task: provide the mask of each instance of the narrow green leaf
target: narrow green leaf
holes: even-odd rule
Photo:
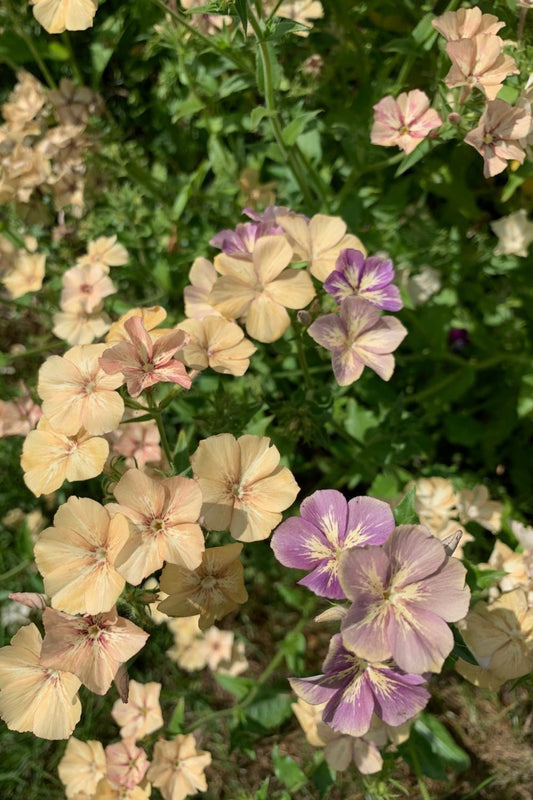
[[[242,700],[256,684],[252,679],[237,677],[225,674],[215,673],[215,679],[220,686],[226,691],[234,695],[238,701]]]
[[[303,787],[307,782],[307,777],[293,759],[287,755],[281,755],[277,745],[275,745],[272,752],[272,758],[275,774],[279,781],[285,785],[289,791],[293,792]]]
[[[411,486],[401,501],[393,511],[395,520],[397,525],[401,525],[405,524],[410,525],[420,523],[415,508],[415,504],[416,490],[414,486]]]

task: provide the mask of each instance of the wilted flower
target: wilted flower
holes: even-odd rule
[[[502,53],[503,43],[500,37],[493,35],[478,34],[474,38],[448,42],[446,49],[453,65],[445,78],[445,83],[450,89],[461,85],[470,88],[476,87],[483,91],[488,100],[494,100],[503,85],[503,81],[510,75],[520,73],[515,61],[512,57]]]
[[[246,434],[236,439],[232,434],[220,434],[201,441],[198,448],[191,457],[192,467],[202,493],[203,501],[202,512],[205,527],[211,530],[229,530],[233,537],[241,541],[255,541],[267,538],[271,531],[282,519],[281,512],[292,504],[299,489],[289,469],[279,466],[280,454],[276,447],[270,444],[270,438]]]
[[[432,20],[433,27],[449,41],[454,41],[462,39],[471,39],[478,34],[497,34],[500,29],[505,26],[505,22],[498,19],[495,15],[482,13],[481,9],[477,6],[470,8],[461,8],[457,11],[449,11],[438,17]]]
[[[389,504],[371,497],[355,497],[348,502],[340,492],[333,490],[318,490],[303,501],[300,510],[301,518],[293,517],[286,520],[274,532],[271,545],[278,561],[284,566],[313,571],[299,582],[318,595],[334,599],[344,599],[345,595],[339,583],[338,576],[339,559],[342,553],[351,548],[368,544],[381,545],[395,528],[394,518]]]
[[[392,354],[407,334],[405,327],[396,319],[388,316],[382,317],[376,307],[365,299],[358,297],[348,297],[342,301],[339,314],[331,314],[320,317],[308,328],[308,333],[316,342],[332,352],[332,365],[336,380],[342,386],[349,385],[358,379],[367,365],[372,369],[384,380],[390,380],[395,364]]]
[[[238,185],[240,191],[244,196],[244,203],[255,209],[272,205],[275,201],[275,196],[276,182],[271,182],[261,185],[259,171],[250,167],[246,167],[239,176]]]
[[[342,250],[335,265],[335,269],[324,282],[324,290],[332,295],[339,304],[347,297],[359,296],[367,300],[380,309],[392,311],[399,311],[403,306],[398,288],[392,284],[394,277],[394,268],[391,260],[377,256],[370,257],[366,259],[361,251],[350,249]]]
[[[377,662],[371,663],[359,658],[344,646],[340,633],[332,637],[327,657],[323,665],[324,674],[306,678],[292,678],[289,683],[297,695],[313,705],[326,703],[322,717],[323,721],[335,731],[355,736],[361,736],[367,733],[370,727],[373,714],[391,726],[398,726],[419,712],[428,702],[430,694],[423,686],[424,678],[418,674],[408,674],[391,664]]]
[[[141,739],[163,726],[163,719],[159,699],[162,684],[155,682],[143,684],[131,679],[129,683],[129,694],[127,704],[119,699],[115,703],[110,714],[121,729],[120,733],[123,738],[131,737],[136,741]]]
[[[152,764],[147,774],[148,779],[160,790],[164,800],[184,800],[188,795],[192,795],[199,791],[206,791],[207,787],[204,771],[211,762],[211,755],[208,751],[197,750],[196,741],[193,734],[176,736],[172,741],[158,740],[154,746]]]
[[[428,671],[440,672],[444,660],[453,648],[453,635],[447,623],[460,620],[467,614],[471,591],[464,585],[466,570],[458,559],[448,557],[442,543],[421,526],[400,525],[389,537],[382,547],[370,546],[348,550],[340,557],[339,580],[342,588],[352,604],[341,623],[343,643],[361,658],[371,661],[384,661],[391,658],[405,671],[421,674]]]
[[[387,147],[396,145],[407,154],[411,153],[431,131],[442,124],[442,120],[437,111],[429,108],[430,102],[426,94],[420,90],[416,89],[407,93],[403,91],[396,100],[390,95],[385,97],[374,106],[374,122],[371,132],[371,143]]]
[[[516,255],[522,257],[527,257],[529,244],[533,241],[533,222],[529,221],[526,209],[521,209],[507,216],[491,222],[490,226],[499,239],[498,244],[494,250],[494,255]]]
[[[75,797],[79,793],[91,796],[95,793],[98,783],[106,775],[106,760],[103,746],[99,741],[91,740],[84,742],[72,736],[68,741],[65,752],[58,765],[58,771],[60,779],[64,785],[67,798]]]
[[[81,705],[77,695],[81,681],[74,675],[59,668],[48,668],[40,663],[42,639],[36,626],[32,623],[19,629],[11,641],[10,645],[0,649],[0,715],[10,729],[21,732],[32,731],[36,736],[47,739],[64,739],[69,737],[81,716]]]
[[[67,78],[61,78],[58,89],[49,91],[48,96],[54,107],[55,114],[62,124],[85,125],[89,120],[90,115],[99,111],[103,104],[102,98],[86,86],[77,86]]]
[[[465,142],[475,148],[482,156],[484,160],[484,178],[492,177],[502,172],[507,167],[508,160],[515,160],[523,164],[525,153],[518,141],[528,135],[531,124],[531,114],[528,108],[514,108],[503,100],[497,99],[488,102],[477,127],[471,131],[465,138]]]

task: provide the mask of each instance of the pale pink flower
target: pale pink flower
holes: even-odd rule
[[[106,778],[112,783],[127,789],[132,789],[142,781],[150,764],[144,749],[136,746],[134,737],[123,738],[120,742],[108,745],[105,749],[107,769]]]
[[[207,783],[204,773],[206,768],[211,762],[211,755],[208,751],[198,750],[193,734],[176,736],[172,741],[159,740],[154,747],[152,763],[147,774],[148,779],[160,790],[164,800],[183,800],[189,795],[193,795],[200,791],[207,791]]]
[[[43,577],[46,591],[50,597],[52,607],[73,614],[79,613],[92,614],[108,611],[115,604],[125,585],[124,578],[115,570],[114,561],[129,537],[129,528],[126,518],[118,514],[111,519],[107,509],[92,499],[71,496],[66,503],[59,508],[54,518],[54,527],[48,528],[41,533],[34,549],[37,566]]]
[[[129,583],[137,585],[145,578],[163,566],[164,561],[194,569],[200,565],[204,548],[204,538],[198,522],[202,503],[202,495],[198,483],[189,478],[181,477],[154,480],[139,470],[127,470],[113,490],[118,502],[107,505],[111,514],[121,513],[132,522],[130,538],[117,557],[116,567]]]
[[[127,250],[117,242],[117,235],[110,237],[101,237],[94,241],[89,242],[87,253],[77,259],[77,264],[84,264],[99,265],[107,271],[110,266],[121,266],[128,262],[129,258]]]
[[[136,741],[141,739],[158,729],[164,724],[159,699],[162,684],[155,682],[143,684],[131,679],[129,686],[129,694],[127,703],[117,699],[110,714],[121,729],[120,733],[123,738],[131,737]]]
[[[124,410],[124,401],[116,390],[121,385],[122,379],[120,375],[109,375],[100,367],[99,360],[106,349],[105,344],[75,346],[67,351],[63,357],[53,355],[46,360],[39,370],[38,392],[43,401],[43,413],[56,431],[68,435],[75,435],[82,427],[90,434],[99,435],[110,431],[118,427]]]
[[[93,312],[104,298],[116,292],[116,288],[101,264],[79,264],[65,271],[62,277],[63,288],[60,299],[60,305],[63,311],[72,306],[76,307],[80,306],[89,313]]]
[[[445,37],[447,41],[454,41],[462,39],[470,39],[479,34],[497,34],[500,29],[505,26],[505,22],[498,19],[495,15],[482,13],[481,9],[477,6],[470,8],[462,8],[457,11],[449,11],[438,17],[432,20],[432,24],[435,29]]]
[[[184,295],[185,313],[188,318],[202,319],[208,316],[222,316],[210,303],[208,299],[217,278],[217,273],[213,264],[207,258],[199,257],[194,261],[189,273],[190,284],[184,288]]]
[[[61,669],[61,665],[55,668],[48,668],[40,663],[42,640],[36,625],[32,623],[19,629],[11,641],[10,645],[0,649],[0,716],[6,723],[9,729],[21,732],[32,731],[36,736],[47,739],[64,739],[69,737],[81,716],[81,706],[77,693],[81,682],[75,675]]]
[[[140,317],[132,317],[123,324],[129,337],[129,341],[123,341],[105,350],[100,360],[100,365],[104,371],[110,375],[122,373],[126,382],[128,393],[135,398],[144,390],[160,382],[173,382],[188,390],[193,382],[182,363],[174,357],[175,353],[187,342],[187,334],[177,329],[156,339],[155,343]]]
[[[450,88],[461,86],[478,88],[483,91],[488,100],[494,100],[503,85],[503,81],[510,75],[519,73],[515,60],[510,56],[502,54],[503,42],[499,36],[479,34],[472,39],[465,39],[449,42],[446,47],[447,52],[452,62],[452,66],[445,78],[445,84]]]
[[[379,310],[368,301],[358,297],[347,297],[341,304],[339,314],[331,314],[320,317],[308,328],[308,333],[316,342],[332,352],[332,365],[336,380],[342,386],[349,385],[359,379],[366,365],[372,369],[384,380],[388,381],[393,374],[395,363],[392,354],[407,334],[407,330],[397,319],[389,316],[381,316]]]
[[[426,94],[420,90],[416,89],[407,93],[403,92],[395,99],[391,96],[386,96],[374,106],[374,122],[371,133],[371,143],[387,147],[396,145],[407,154],[411,153],[432,130],[442,125],[442,120],[437,111],[429,108],[430,102]]]
[[[33,400],[29,390],[22,380],[20,384],[22,395],[11,401],[6,401],[0,400],[0,438],[16,435],[26,436],[36,425],[41,416],[41,408]]]
[[[507,161],[514,160],[523,163],[525,156],[525,152],[517,141],[528,134],[531,124],[531,114],[529,110],[524,108],[514,108],[503,100],[496,99],[487,103],[478,126],[465,137],[465,142],[475,148],[482,156],[484,160],[484,178],[492,177],[502,172],[507,166]]]
[[[106,613],[81,617],[72,616],[46,607],[43,613],[43,621],[45,632],[40,663],[45,667],[56,669],[61,667],[76,675],[83,684],[94,693],[102,695],[107,692],[121,665],[141,650],[149,635],[128,620],[118,616],[115,609]]]
[[[162,457],[162,453],[160,445],[160,435],[155,421],[151,420],[140,422],[134,422],[135,416],[130,414],[119,428],[110,434],[109,438],[112,455],[119,455],[125,458],[125,463],[128,468],[138,468],[142,470],[148,464],[160,464]],[[137,416],[142,412],[134,412]]]
[[[64,785],[67,798],[75,798],[78,793],[92,796],[95,792],[99,782],[106,774],[106,760],[103,746],[99,741],[91,740],[84,742],[72,736],[68,741],[65,752],[58,765],[58,771],[60,779]]]

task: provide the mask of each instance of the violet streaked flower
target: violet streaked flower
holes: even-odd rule
[[[380,663],[369,663],[359,658],[343,645],[341,634],[332,636],[328,653],[323,665],[324,674],[306,678],[292,678],[289,683],[297,695],[310,704],[315,705],[327,702],[321,719],[335,731],[354,736],[362,736],[367,733],[370,727],[373,713],[388,725],[399,726],[422,710],[428,702],[430,694],[422,685],[425,679],[422,675],[405,673],[392,664]]]
[[[326,292],[333,296],[338,303],[350,296],[360,296],[367,300],[380,309],[392,311],[399,311],[403,306],[399,289],[392,284],[395,275],[393,265],[390,259],[375,256],[365,259],[364,254],[358,250],[350,248],[341,251],[335,265],[335,269],[325,281],[323,286]]]
[[[210,241],[211,245],[234,257],[249,260],[254,251],[256,242],[261,236],[283,234],[283,229],[273,220],[268,219],[255,222],[250,222],[238,224],[235,230],[229,229],[224,230],[216,234]]]
[[[318,595],[332,599],[344,599],[345,595],[338,581],[339,554],[350,548],[367,544],[379,545],[383,543],[395,527],[393,514],[388,503],[369,497],[356,497],[348,502],[340,492],[333,490],[318,490],[302,502],[300,512],[301,516],[288,519],[279,526],[273,535],[272,546],[277,560],[285,566],[313,571],[299,582]]]
[[[420,674],[428,671],[440,673],[444,660],[453,648],[453,635],[447,623],[462,620],[468,611],[470,591],[464,584],[466,571],[458,559],[448,557],[442,542],[433,536],[422,525],[400,525],[391,535],[382,547],[371,546],[347,551],[340,558],[339,581],[347,597],[352,601],[352,605],[341,622],[343,642],[361,658],[371,661],[383,661],[393,658],[403,670]]]
[[[374,370],[382,379],[387,381],[391,378],[395,364],[392,354],[407,334],[405,327],[396,319],[388,316],[382,317],[378,309],[368,301],[359,297],[348,297],[342,301],[339,314],[331,314],[320,317],[308,328],[309,335],[318,343],[332,352],[332,365],[336,380],[342,386],[349,385],[358,379],[366,366]]]

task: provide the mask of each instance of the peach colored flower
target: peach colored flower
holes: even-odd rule
[[[102,472],[109,450],[109,445],[104,438],[90,436],[84,429],[71,436],[56,432],[45,418],[41,417],[36,430],[30,432],[24,442],[21,461],[26,486],[37,496],[50,493],[60,487],[65,480],[73,481],[84,480],[97,476]]]
[[[334,271],[336,262],[343,249],[351,248],[361,251],[366,257],[366,250],[358,237],[352,234],[346,234],[346,224],[341,218],[318,214],[309,220],[300,215],[290,214],[276,217],[276,222],[283,228],[294,251],[293,261],[307,261],[311,274],[322,282]]]
[[[212,625],[204,634],[203,640],[206,656],[206,662],[209,668],[212,672],[216,672],[221,663],[229,663],[232,655],[234,642],[234,635],[233,631],[223,631]]]
[[[454,41],[462,39],[471,39],[479,34],[497,34],[500,29],[505,26],[505,22],[498,19],[495,15],[482,13],[481,9],[477,6],[472,8],[462,8],[457,11],[449,11],[438,17],[432,20],[432,24],[435,29],[444,36],[447,41]]]
[[[148,771],[147,776],[154,786],[159,787],[164,800],[184,800],[188,795],[192,795],[199,791],[207,791],[207,785],[204,772],[211,762],[211,755],[208,751],[197,750],[196,741],[193,734],[176,736],[172,741],[159,740],[154,747],[152,764]]]
[[[124,410],[124,402],[116,390],[122,383],[121,375],[107,375],[99,365],[99,359],[107,349],[105,344],[75,346],[67,351],[63,357],[53,355],[46,360],[39,370],[38,392],[43,401],[43,413],[56,431],[68,435],[74,435],[83,427],[89,434],[98,435],[111,431],[118,427]]]
[[[289,469],[279,466],[280,454],[276,447],[270,444],[270,438],[246,434],[237,439],[231,434],[223,433],[201,441],[191,460],[192,468],[200,486],[203,498],[202,512],[205,527],[211,530],[229,530],[233,537],[241,541],[255,541],[267,538],[272,530],[282,519],[282,512],[294,502],[299,488]]]
[[[130,340],[120,342],[112,347],[106,349],[100,359],[100,365],[105,372],[110,375],[122,373],[126,382],[128,393],[135,398],[143,391],[160,382],[173,382],[189,390],[192,382],[182,363],[174,357],[177,350],[187,342],[187,334],[177,329],[154,340],[147,331],[141,318],[132,317],[123,324]]]
[[[115,785],[109,782],[107,778],[103,778],[99,783],[97,787],[96,792],[91,798],[79,798],[79,800],[149,800],[151,793],[151,784],[144,782],[130,789],[122,786]]]
[[[209,302],[208,298],[217,278],[216,270],[213,264],[206,258],[199,257],[195,259],[189,273],[190,284],[184,288],[184,295],[185,313],[188,318],[202,319],[207,316],[222,316]]]
[[[65,271],[62,277],[63,287],[60,300],[61,309],[66,310],[72,306],[76,307],[80,306],[89,313],[93,312],[104,298],[116,292],[116,288],[109,277],[108,274],[100,264],[79,264]]]
[[[526,550],[522,552],[516,552],[497,538],[487,566],[491,569],[503,571],[507,574],[498,581],[498,586],[501,592],[508,592],[516,588],[522,588],[527,592],[528,604],[533,606],[533,550]]]
[[[483,91],[488,100],[494,100],[503,85],[503,81],[510,75],[519,73],[515,60],[510,56],[503,54],[503,42],[499,36],[480,34],[471,39],[464,39],[449,42],[446,47],[447,52],[452,62],[452,66],[445,78],[445,83],[450,89],[458,86],[475,87]]]
[[[136,746],[135,741],[132,737],[123,738],[120,742],[108,745],[105,749],[107,767],[106,778],[113,784],[131,790],[141,782],[149,766],[148,758],[144,749]]]
[[[149,635],[128,620],[118,616],[115,608],[106,613],[81,617],[72,616],[46,607],[43,613],[43,622],[45,630],[40,662],[43,666],[57,669],[60,665],[77,676],[84,685],[94,693],[102,695],[107,692],[121,665],[142,649]]]
[[[464,489],[459,493],[458,504],[460,521],[464,524],[470,521],[474,521],[493,533],[497,533],[501,527],[501,520],[503,507],[500,502],[490,500],[487,488],[483,485],[476,485],[473,490]]]
[[[20,381],[20,388],[23,394],[12,401],[6,401],[0,400],[0,438],[16,435],[25,436],[34,428],[41,416],[41,408],[33,400],[29,390],[26,386],[23,381]]]
[[[46,255],[37,253],[29,253],[23,250],[19,250],[13,268],[1,278],[2,282],[13,298],[17,298],[21,297],[28,292],[34,292],[40,290],[45,273],[45,267]]]
[[[87,29],[93,25],[93,19],[97,9],[97,0],[30,0],[34,6],[33,13],[35,17],[48,33],[61,33],[67,30],[75,31]]]
[[[411,153],[429,134],[433,129],[438,127],[443,123],[440,115],[433,109],[429,109],[430,101],[426,94],[420,90],[416,89],[407,93],[403,91],[396,100],[390,95],[383,98],[374,106],[374,121],[370,137],[373,144],[387,147],[396,145],[407,154]]]
[[[40,663],[42,640],[37,627],[32,623],[19,629],[11,641],[10,645],[0,649],[0,715],[10,729],[21,732],[32,731],[36,736],[47,739],[64,739],[69,737],[81,716],[81,705],[77,695],[81,681],[74,675],[59,668],[48,668]]]
[[[219,373],[241,376],[247,371],[250,363],[250,356],[256,351],[256,347],[249,340],[245,338],[244,333],[238,324],[217,316],[207,316],[201,319],[190,319],[180,323],[178,327],[190,335],[190,341],[179,351],[179,355],[187,367],[197,370],[202,370],[208,367]]]
[[[118,555],[115,563],[116,567],[129,583],[137,585],[146,577],[162,567],[165,560],[194,570],[201,562],[205,539],[197,522],[202,504],[202,495],[198,484],[190,478],[174,477],[155,481],[139,470],[127,470],[114,489],[115,498],[120,502],[107,505],[111,514],[121,513],[132,521],[130,538]]]
[[[234,641],[229,656],[219,661],[216,668],[216,672],[219,674],[224,674],[236,677],[246,671],[249,667],[249,663],[246,657],[244,642],[241,641],[237,642]],[[207,630],[205,637],[209,633]]]
[[[54,517],[54,525],[41,533],[34,549],[37,566],[44,579],[45,590],[50,597],[53,608],[71,613],[94,614],[108,611],[115,604],[125,585],[124,578],[115,570],[114,561],[129,537],[128,521],[121,515],[116,515],[111,519],[106,507],[91,499],[71,496],[66,503],[59,508]]]
[[[110,266],[120,266],[125,264],[129,261],[129,256],[127,250],[117,242],[117,235],[109,237],[101,237],[94,241],[89,242],[87,253],[77,259],[77,264],[81,264],[100,265],[104,270],[108,272]]]
[[[251,260],[236,258],[223,252],[216,256],[214,264],[223,277],[218,278],[209,296],[209,302],[227,318],[245,317],[246,332],[252,337],[262,342],[271,342],[280,338],[290,326],[290,319],[286,308],[301,309],[310,303],[315,294],[309,275],[304,270],[286,269],[294,252],[284,236],[261,236],[256,242]]]
[[[142,684],[132,679],[129,684],[129,694],[127,704],[119,699],[115,703],[110,714],[121,729],[120,733],[123,738],[133,738],[136,742],[164,725],[159,699],[162,684],[155,682]]]
[[[58,771],[60,779],[65,786],[67,798],[75,797],[79,792],[90,796],[95,793],[98,782],[106,775],[106,760],[103,746],[99,741],[91,740],[84,742],[72,736],[68,741],[65,752],[58,765]]]
[[[110,328],[110,317],[99,307],[89,314],[80,304],[67,310],[56,313],[53,318],[53,334],[65,341],[70,345],[81,345],[93,343],[94,339],[102,337]]]
[[[171,616],[187,617],[200,612],[199,624],[201,629],[207,629],[216,619],[220,619],[240,604],[246,602],[248,596],[244,584],[243,568],[239,559],[242,548],[242,544],[230,544],[225,546],[208,548],[204,551],[201,565],[192,571],[173,564],[166,565],[161,576],[160,587],[169,596],[159,604],[158,609]]]
[[[124,326],[125,322],[133,317],[141,317],[145,328],[150,334],[153,337],[160,334],[159,330],[154,330],[160,323],[166,319],[167,313],[163,307],[159,306],[141,308],[137,307],[133,308],[121,315],[119,319],[112,324],[106,337],[106,342],[113,344],[123,341],[130,341],[130,338]],[[168,329],[160,331],[162,333],[169,333]]]
[[[492,177],[502,172],[507,166],[508,161],[515,160],[522,164],[525,158],[525,153],[518,141],[528,134],[531,126],[531,114],[528,108],[514,108],[503,100],[496,99],[488,102],[477,127],[471,131],[465,138],[465,142],[475,148],[482,156],[484,160],[484,178]]]

